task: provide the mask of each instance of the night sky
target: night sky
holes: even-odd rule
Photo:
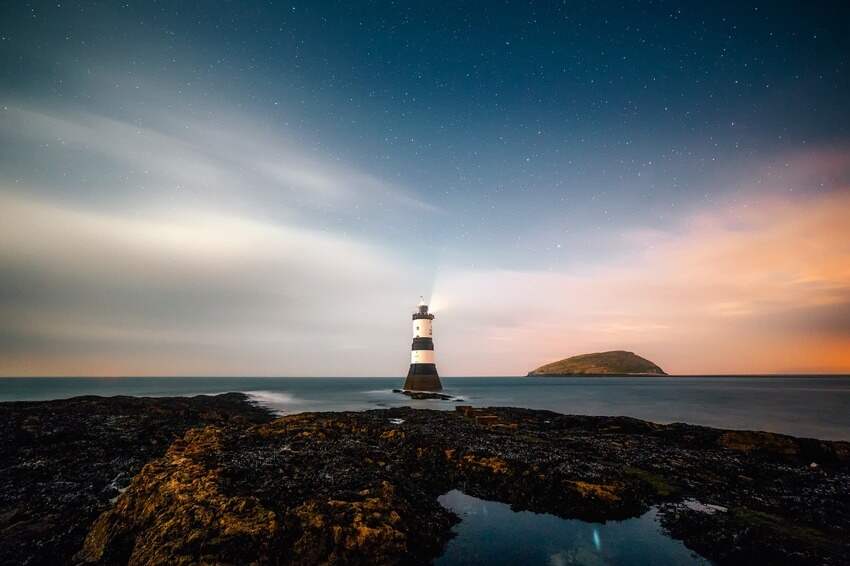
[[[676,373],[850,372],[850,4],[843,2],[418,3],[3,2],[0,16],[0,375],[404,375],[410,355],[410,313],[422,294],[434,305],[437,363],[443,375],[515,375],[567,355],[610,349],[634,350]]]

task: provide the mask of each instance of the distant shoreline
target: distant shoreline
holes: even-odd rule
[[[850,378],[850,374],[668,374],[664,375],[656,374],[566,374],[562,375],[533,375],[524,377],[551,378],[595,378],[618,377],[651,378]]]

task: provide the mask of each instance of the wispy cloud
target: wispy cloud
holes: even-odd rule
[[[36,169],[49,169],[68,159],[88,164],[86,180],[90,187],[107,183],[113,198],[125,197],[137,200],[166,196],[188,202],[202,198],[208,205],[217,201],[223,206],[248,202],[259,208],[269,206],[310,211],[331,209],[345,215],[345,208],[356,202],[361,215],[374,208],[432,211],[437,209],[416,196],[409,190],[300,146],[293,141],[244,120],[223,116],[204,121],[174,112],[152,111],[135,123],[82,111],[34,109],[9,104],[3,109],[0,130],[4,137],[19,144],[27,142],[40,150],[33,158],[41,162],[30,164]],[[85,190],[67,179],[56,179],[58,193],[70,198],[68,189]],[[120,170],[125,181],[117,184],[113,178],[102,175],[111,168]]]
[[[16,197],[0,196],[0,263],[5,274],[0,283],[0,374],[202,373],[313,374],[392,372],[403,365],[407,323],[403,315],[412,301],[409,290],[416,287],[417,269],[382,249],[319,232],[216,213],[193,212],[138,218],[131,215],[95,213]],[[350,353],[343,359],[337,354],[344,349]]]
[[[149,113],[138,123],[66,108],[34,108],[10,105],[1,110],[0,135],[18,153],[0,156],[7,167],[0,189],[0,375],[59,374],[376,374],[402,372],[405,365],[405,313],[430,275],[404,259],[398,249],[369,241],[368,223],[436,210],[407,190],[233,116],[203,121],[163,111]],[[12,173],[17,166],[29,170],[38,181],[20,182]]]
[[[437,210],[410,190],[235,116],[203,120],[160,109],[134,121],[78,110],[11,105],[1,112],[0,135],[15,150],[0,156],[0,361],[0,374],[134,374],[392,375],[405,371],[408,329],[406,313],[416,295],[430,291],[433,265],[410,251],[420,245],[419,235],[441,231],[436,220],[420,231],[417,219]],[[564,355],[613,348],[635,349],[674,372],[850,371],[850,229],[845,217],[850,207],[846,153],[830,151],[789,158],[779,198],[750,181],[741,198],[711,205],[671,226],[612,230],[594,258],[559,271],[440,267],[433,303],[438,313],[437,349],[442,371],[448,374],[515,374]],[[452,251],[463,260],[483,252],[462,247]],[[34,172],[26,183],[14,177],[18,167]]]

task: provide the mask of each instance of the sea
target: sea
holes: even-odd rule
[[[831,440],[850,440],[850,377],[799,376],[777,377],[752,377],[740,376],[690,377],[545,377],[443,377],[444,392],[452,399],[415,401],[392,391],[402,386],[403,378],[368,378],[338,377],[316,378],[227,377],[59,378],[0,378],[0,401],[24,401],[58,399],[82,395],[185,396],[231,392],[243,392],[256,402],[281,414],[315,411],[363,410],[402,406],[452,410],[459,403],[477,406],[508,406],[550,410],[566,414],[628,416],[660,423],[683,422],[728,429],[761,430]]]

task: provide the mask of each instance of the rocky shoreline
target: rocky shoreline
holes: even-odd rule
[[[192,428],[209,425],[247,425],[271,420],[271,413],[249,403],[244,395],[234,393],[225,395],[169,398],[110,397],[86,396],[54,401],[0,403],[0,565],[68,564],[79,550],[90,527],[99,514],[107,510],[146,463],[163,455],[171,444]]]
[[[525,409],[456,407],[455,412],[400,408],[354,412],[298,414],[275,419],[238,394],[176,399],[80,398],[49,403],[0,403],[0,564],[88,564],[205,563],[305,564],[321,563],[425,564],[439,556],[457,518],[436,502],[439,495],[453,489],[522,509],[593,521],[634,517],[658,505],[665,529],[692,549],[719,564],[846,564],[850,553],[850,443],[821,441],[760,432],[728,431],[682,424],[660,425],[629,418],[574,416]]]

